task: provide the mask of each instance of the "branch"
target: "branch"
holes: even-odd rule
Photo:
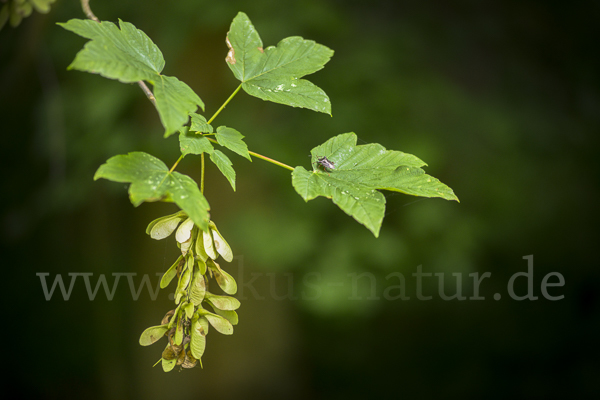
[[[91,10],[89,3],[90,0],[81,0],[81,5],[84,12],[87,17],[92,20],[99,23],[100,21]],[[145,83],[145,82],[141,80],[137,82],[140,87],[147,97],[153,104],[156,108],[156,100],[152,92]]]
[[[89,5],[89,1],[91,0],[81,0],[81,2],[82,8],[85,14],[88,18],[97,22],[101,22],[99,20],[92,11]]]
[[[156,108],[156,100],[152,92],[145,83],[145,82],[141,80],[137,82],[140,87],[147,97],[153,104]]]

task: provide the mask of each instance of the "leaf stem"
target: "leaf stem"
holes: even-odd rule
[[[295,169],[288,165],[278,161],[251,151],[249,151],[249,155],[250,154],[256,157],[284,168],[292,171]],[[240,90],[242,87],[241,83],[224,103],[207,122],[209,125],[216,117],[226,106]],[[219,144],[217,141],[211,138],[206,138],[213,142]],[[204,153],[202,153],[202,162],[204,162]]]
[[[242,86],[241,83],[223,104],[214,114],[207,122],[207,124],[210,124],[226,106],[240,90]],[[201,191],[203,194],[204,184],[204,153],[202,153],[201,158],[202,173],[201,178]],[[182,154],[179,158],[171,168],[169,172],[172,173],[178,164],[184,157]],[[144,89],[141,85],[146,85],[141,81],[137,83]],[[151,100],[155,104],[154,96]],[[151,93],[146,86],[146,90]]]
[[[202,194],[204,193],[205,169],[205,156],[203,152],[201,155],[201,179],[200,190]]]
[[[289,170],[294,172],[294,168],[286,164],[273,159],[268,157],[249,150],[248,153],[253,156],[261,159]],[[219,144],[217,140],[210,138],[206,138],[210,141],[214,143]]]
[[[169,171],[169,173],[172,173],[181,160],[185,157],[184,156],[183,153],[174,164]]]
[[[294,172],[294,168],[288,165],[278,161],[265,156],[264,156],[252,151],[248,151],[249,153],[250,154],[256,157],[284,168],[289,170]]]
[[[218,115],[226,106],[240,90],[242,86],[242,84],[240,84],[235,90],[223,104],[207,122],[209,125]]]

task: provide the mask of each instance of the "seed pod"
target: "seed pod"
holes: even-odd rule
[[[223,317],[229,321],[232,325],[237,325],[239,321],[238,314],[234,311],[225,310],[221,310],[215,307],[213,307],[215,313]]]
[[[217,259],[218,256],[214,246],[214,243],[212,235],[210,232],[204,232],[204,230],[202,234],[203,236],[203,240],[204,248],[206,252],[207,255],[213,260]]]
[[[194,311],[194,304],[189,302],[186,302],[183,306],[182,308],[187,318],[190,319],[193,317]]]
[[[176,238],[177,242],[182,243],[186,242],[191,238],[193,227],[194,229],[194,222],[189,218],[187,218],[179,227],[177,230],[176,234]]]
[[[176,276],[181,263],[183,260],[183,256],[179,256],[177,260],[175,262],[165,273],[161,279],[160,285],[161,289],[163,289],[167,287],[175,276]]]
[[[160,339],[164,336],[168,329],[168,324],[161,324],[163,325],[150,327],[145,330],[141,335],[139,341],[140,345],[145,346],[151,345]]]
[[[161,359],[163,371],[166,372],[170,372],[176,365],[176,359],[169,360],[165,360],[164,358]]]
[[[175,359],[179,356],[179,352],[176,353],[174,347],[170,345],[168,345],[165,349],[162,354],[162,358],[165,360],[171,360]]]
[[[182,365],[185,361],[186,355],[185,351],[181,351],[177,359],[176,365]]]
[[[202,230],[198,229],[197,236],[195,242],[194,252],[195,252],[197,258],[203,261],[205,261],[209,258],[204,247],[203,232]]]
[[[198,361],[192,354],[189,350],[186,353],[185,359],[182,365],[183,368],[191,368],[195,367]]]
[[[227,310],[232,311],[238,309],[240,306],[240,302],[235,298],[229,296],[225,296],[215,295],[207,291],[205,295],[207,301],[211,303],[214,306],[221,310]]]
[[[184,318],[183,314],[178,315],[178,319],[175,333],[173,337],[173,343],[178,346],[182,344],[183,338],[183,323],[182,319]]]
[[[216,314],[209,312],[205,310],[200,310],[200,312],[204,318],[206,318],[210,323],[219,333],[227,335],[231,335],[233,332],[233,327],[231,323],[226,319]]]
[[[168,311],[165,315],[161,321],[161,323],[162,325],[167,324],[170,322],[170,318],[174,315],[175,311],[174,308],[173,310]]]
[[[177,308],[175,310],[169,322],[168,328],[170,329],[174,327],[181,308],[182,304],[179,304]]]
[[[205,296],[206,284],[203,276],[200,270],[196,267],[194,274],[191,285],[190,292],[190,299],[195,306],[200,305],[203,300]]]
[[[170,236],[180,223],[187,218],[186,212],[180,211],[174,214],[161,217],[152,221],[147,227],[146,232],[150,237],[156,240],[160,240]]]
[[[208,265],[217,283],[222,290],[226,293],[232,295],[237,292],[237,285],[233,277],[226,272],[222,270],[218,264],[213,261],[209,260]]]
[[[218,230],[215,224],[211,220],[210,225],[210,229],[212,234],[215,250],[222,256],[225,261],[230,262],[233,260],[233,255],[232,251],[230,247]]]
[[[176,304],[179,304],[182,297],[182,296],[186,294],[185,288],[186,289],[190,281],[191,277],[191,273],[190,268],[186,268],[180,277],[178,285],[176,291],[175,296],[175,300]]]

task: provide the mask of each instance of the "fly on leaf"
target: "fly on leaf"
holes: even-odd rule
[[[324,156],[322,157],[317,157],[316,163],[320,164],[325,170],[330,171],[336,168],[333,162],[328,159]]]

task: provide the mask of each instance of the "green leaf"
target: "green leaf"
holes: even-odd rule
[[[210,155],[211,160],[218,168],[221,172],[228,180],[232,187],[234,191],[236,190],[235,183],[236,174],[234,169],[232,167],[232,163],[228,157],[225,154],[218,150],[214,150]]]
[[[293,78],[288,80],[278,79],[263,79],[255,78],[249,83],[243,82],[242,87],[248,94],[269,101],[294,107],[306,108],[311,110],[325,113],[331,115],[331,104],[329,98],[323,90],[309,81],[300,79]]]
[[[114,23],[105,21],[99,23],[89,20],[72,19],[66,23],[58,23],[64,28],[90,40],[78,54],[75,59],[68,68],[99,74],[107,78],[118,80],[125,83],[131,83],[143,80],[150,82],[154,87],[154,96],[158,113],[165,130],[165,138],[178,130],[188,121],[188,114],[195,111],[198,107],[204,108],[203,102],[191,88],[176,78],[160,74],[165,64],[162,53],[146,34],[130,23],[119,20],[120,30]]]
[[[140,152],[133,152],[126,155],[119,155],[112,157],[97,170],[93,180],[103,178],[113,181],[130,183],[129,194],[132,204],[137,207],[143,202],[162,201],[173,201],[194,221],[195,225],[204,231],[208,230],[209,212],[209,207],[208,203],[195,182],[188,176],[175,172],[170,172],[166,165],[158,159],[146,153]]]
[[[377,238],[383,218],[385,210],[385,197],[381,193],[369,188],[354,183],[350,181],[337,180],[325,174],[309,172],[302,167],[296,167],[292,174],[292,183],[297,192],[307,201],[313,199],[318,196],[323,196],[329,198],[345,212],[359,222],[367,227]]]
[[[131,83],[141,80],[151,80],[158,76],[164,67],[165,63],[162,53],[146,34],[130,23],[119,20],[120,29],[112,22],[105,21],[98,23],[91,20],[72,19],[65,23],[57,24],[64,28],[90,40],[77,55],[69,68],[99,74],[107,78],[116,79],[125,83]]]
[[[213,128],[207,121],[204,116],[195,113],[191,113],[190,116],[191,121],[191,125],[190,130],[201,133],[213,133]]]
[[[204,105],[202,101],[194,91],[186,84],[174,77],[161,75],[149,81],[154,85],[154,96],[156,99],[156,106],[162,123],[166,130],[164,136],[167,137],[176,132],[188,121],[188,114],[196,110],[199,105],[204,110]]]
[[[180,148],[182,155],[193,154],[199,155],[203,153],[207,153],[209,154],[213,152],[213,147],[209,140],[201,134],[194,133],[191,129],[185,127],[180,130],[179,140],[180,142]]]
[[[219,126],[216,131],[215,137],[218,143],[223,146],[244,157],[251,161],[252,161],[246,143],[242,140],[244,137],[241,133],[234,129],[223,126]]]
[[[227,39],[230,50],[226,59],[228,65],[236,78],[242,82],[242,88],[249,94],[265,100],[296,107],[300,107],[331,114],[331,105],[328,97],[323,90],[306,80],[299,79],[306,75],[311,74],[323,68],[333,54],[332,50],[311,40],[306,40],[300,37],[288,37],[279,42],[277,47],[272,46],[263,50],[262,40],[246,14],[240,12],[234,19],[228,32]]]
[[[145,330],[141,335],[139,341],[140,345],[145,346],[151,345],[156,342],[164,336],[168,329],[168,323],[163,325],[150,327]]]
[[[379,144],[356,145],[357,136],[353,133],[346,133],[333,138],[311,150],[313,169],[312,173],[301,167],[296,167],[292,174],[292,183],[297,192],[307,201],[322,196],[329,198],[345,212],[367,227],[377,238],[385,211],[385,197],[378,190],[390,190],[423,197],[439,197],[449,200],[458,200],[452,189],[425,173],[420,167],[426,165],[423,161],[412,155],[398,151],[387,150]],[[334,168],[326,170],[317,163],[322,156],[334,164]]]

